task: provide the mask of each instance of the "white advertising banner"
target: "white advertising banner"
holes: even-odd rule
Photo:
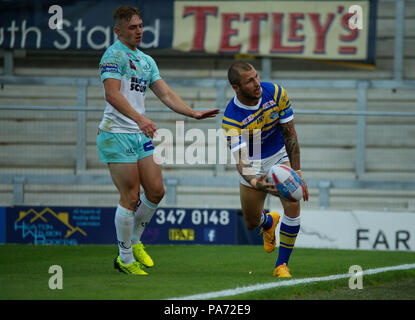
[[[320,59],[339,60],[365,60],[373,55],[374,47],[371,43],[375,40],[376,9],[370,1],[340,1],[336,0],[324,1],[244,1],[174,1],[174,21],[173,48],[178,50],[213,53],[233,53]],[[361,26],[354,25],[354,20],[357,16]],[[356,9],[356,17],[352,12]]]
[[[295,244],[296,247],[311,248],[359,249],[370,250],[409,251],[415,251],[415,213],[409,212],[385,212],[351,211],[311,210],[302,210],[301,215],[301,228]],[[280,229],[277,228],[277,235]]]

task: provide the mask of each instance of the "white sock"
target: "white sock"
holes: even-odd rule
[[[291,218],[287,216],[284,214],[281,220],[281,223],[283,223],[289,226],[293,226],[293,227],[297,226],[301,224],[301,217],[299,216],[295,218]]]
[[[134,220],[133,211],[129,210],[125,208],[118,204],[115,216],[115,224],[120,258],[122,263],[127,265],[133,263],[134,259],[132,251],[132,237],[134,225]]]
[[[135,211],[134,218],[134,227],[132,241],[133,244],[136,244],[140,242],[141,235],[153,216],[156,210],[158,205],[151,202],[145,197],[145,194],[142,194],[139,201]]]

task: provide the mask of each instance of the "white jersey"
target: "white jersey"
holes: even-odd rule
[[[154,82],[161,79],[158,68],[153,58],[137,49],[134,51],[130,49],[118,40],[106,50],[101,59],[99,67],[101,74],[101,80],[103,81],[108,78],[119,79],[121,82],[120,92],[127,100],[132,107],[138,112],[143,115],[145,114],[145,97],[148,87]],[[137,133],[141,132],[137,124],[131,119],[122,114],[106,101],[106,106],[103,118],[99,126],[101,130],[114,133]]]

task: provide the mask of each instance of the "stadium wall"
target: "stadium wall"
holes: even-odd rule
[[[415,251],[415,213],[400,213],[357,211],[321,211],[305,210],[302,214],[301,230],[295,247],[314,248],[375,250],[400,251]],[[81,244],[116,244],[113,216],[116,208],[66,207],[0,207],[0,243],[19,243],[43,245],[48,244],[74,245]],[[240,210],[192,208],[171,208],[163,207],[158,209],[143,235],[142,240],[146,245],[161,244],[198,244],[209,245],[213,244],[230,245],[234,244],[247,245],[262,245],[262,236],[258,230],[247,231]],[[279,234],[279,226],[275,233]],[[279,242],[277,235],[277,247]]]

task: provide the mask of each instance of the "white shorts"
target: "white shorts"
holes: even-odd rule
[[[284,163],[285,162],[289,162],[289,158],[286,152],[285,146],[278,151],[278,152],[271,156],[263,159],[259,160],[261,162],[257,163],[251,161],[252,166],[253,165],[257,178],[258,178],[265,173],[267,173],[273,165],[278,164]],[[246,181],[238,171],[238,172],[240,176],[240,183],[248,187],[253,188],[251,184]]]

